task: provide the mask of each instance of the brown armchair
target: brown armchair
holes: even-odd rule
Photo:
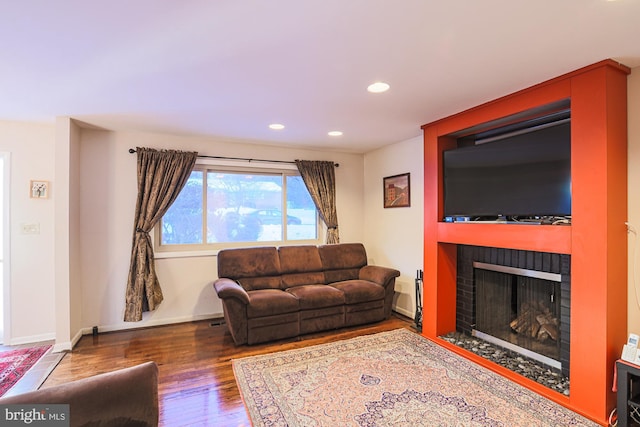
[[[158,394],[158,367],[153,361],[142,364],[66,383],[0,399],[0,405],[19,404],[70,404],[70,427],[153,427],[158,426],[159,415]]]

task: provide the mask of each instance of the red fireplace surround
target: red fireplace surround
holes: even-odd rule
[[[627,338],[627,238],[625,222],[627,218],[627,83],[628,68],[611,60],[605,60],[507,96],[424,126],[424,260],[423,335],[428,338],[478,363],[603,425],[616,404],[616,397],[612,390],[614,365]],[[456,250],[458,244],[571,254],[571,280],[570,397],[565,396],[446,342],[438,337],[456,330]],[[571,116],[572,174],[572,225],[536,225],[443,223],[442,151],[456,146],[456,139],[459,135],[476,132],[538,114],[551,106],[570,99]]]

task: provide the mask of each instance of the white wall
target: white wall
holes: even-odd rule
[[[11,190],[10,231],[11,235],[10,298],[9,303],[10,319],[8,335],[10,339],[7,344],[15,344],[53,339],[55,335],[55,298],[54,239],[55,235],[54,222],[54,203],[56,184],[54,179],[55,129],[53,125],[0,121],[0,151],[7,151],[11,153]],[[50,197],[46,199],[31,199],[29,190],[30,180],[41,180],[50,181]],[[21,224],[37,224],[40,228],[39,234],[22,234]]]
[[[632,69],[632,74],[628,78],[628,221],[632,230],[629,234],[628,245],[629,260],[628,267],[628,333],[640,333],[640,67]]]
[[[83,327],[88,328],[95,325],[105,331],[222,316],[222,307],[210,283],[217,277],[215,256],[156,259],[157,272],[165,299],[158,309],[143,316],[143,321],[133,323],[123,322],[125,292],[131,249],[134,210],[137,191],[136,154],[128,154],[128,149],[136,146],[193,150],[206,155],[259,158],[274,160],[293,160],[297,158],[312,160],[328,160],[341,164],[336,170],[338,215],[342,242],[361,242],[364,234],[364,215],[363,156],[359,155],[259,146],[244,142],[142,133],[118,132],[82,129],[80,155],[80,218],[82,305]]]
[[[423,137],[419,136],[406,141],[396,143],[366,154],[364,171],[365,197],[364,243],[367,249],[370,264],[382,265],[397,268],[402,274],[396,281],[397,298],[394,303],[394,310],[413,319],[415,312],[415,283],[416,271],[423,268],[423,205],[424,201],[423,182]],[[410,172],[411,198],[410,207],[398,208],[383,208],[383,178]]]

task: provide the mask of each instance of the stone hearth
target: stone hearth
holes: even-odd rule
[[[459,332],[453,332],[441,337],[441,338],[453,344],[521,375],[547,387],[564,395],[569,396],[570,389],[569,378],[535,360],[525,357],[521,355]]]

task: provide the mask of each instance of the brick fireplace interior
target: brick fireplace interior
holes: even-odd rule
[[[631,70],[617,62],[605,60],[518,92],[423,126],[424,142],[424,250],[423,335],[446,348],[603,425],[616,404],[615,394],[612,390],[614,365],[627,338],[627,198],[627,76]],[[559,102],[570,104],[571,122],[571,225],[537,225],[465,223],[450,223],[444,221],[442,156],[445,150],[458,147],[459,137],[511,123],[536,114]],[[458,301],[466,290],[466,276],[459,277],[459,270],[470,270],[473,277],[473,262],[467,262],[467,250],[474,254],[478,247],[491,248],[476,261],[491,264],[512,264],[511,260],[532,260],[533,264],[551,265],[549,273],[561,275],[560,290],[551,290],[555,302],[560,292],[560,307],[546,307],[560,321],[562,339],[568,343],[559,344],[561,369],[570,375],[570,396],[565,396],[445,341],[442,336],[457,330],[459,323],[477,324],[477,318],[458,319]],[[516,306],[519,297],[512,294],[506,297]]]

